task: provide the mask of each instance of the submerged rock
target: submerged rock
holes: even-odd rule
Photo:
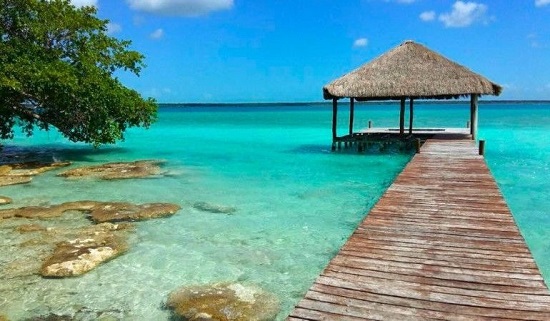
[[[0,315],[0,321],[9,321],[9,319],[3,315]]]
[[[23,218],[37,218],[44,219],[58,217],[69,211],[76,211],[89,213],[91,219],[96,223],[122,221],[133,221],[149,219],[168,216],[175,214],[181,207],[175,204],[163,203],[148,203],[139,205],[123,202],[75,201],[77,202],[68,202],[56,205],[44,206],[32,206],[0,210],[0,219],[4,219],[16,217]]]
[[[279,304],[277,298],[273,295],[263,290],[256,286],[247,286],[237,283],[223,283],[217,284],[198,286],[184,287],[176,290],[169,294],[166,306],[171,309],[176,316],[184,318],[188,320],[217,320],[222,321],[245,320],[256,321],[271,320],[275,317],[279,310]]]
[[[90,216],[93,221],[97,223],[106,222],[131,221],[143,220],[162,217],[171,216],[181,209],[180,205],[165,203],[149,203],[140,205],[136,205],[128,203],[102,203],[104,204],[99,204],[90,210]]]
[[[66,171],[57,175],[68,178],[79,178],[90,177],[108,180],[120,179],[141,178],[153,176],[161,174],[161,170],[159,165],[164,162],[155,160],[144,160],[140,161],[107,163],[102,165],[82,167]]]
[[[4,205],[9,204],[12,202],[12,199],[8,197],[2,196],[0,196],[0,205]]]
[[[48,315],[38,316],[25,319],[25,321],[73,321],[74,319],[73,317],[65,315],[50,314]]]
[[[13,164],[6,165],[11,167],[11,171],[8,174],[12,175],[35,176],[43,173],[49,171],[57,169],[61,167],[65,167],[71,165],[71,162],[56,162],[48,163],[30,162],[25,163],[21,163]]]
[[[87,207],[81,207],[73,202],[56,205],[40,206],[28,206],[17,208],[13,208],[0,210],[0,218],[4,219],[16,217],[21,218],[26,218],[31,219],[38,218],[43,219],[57,217],[61,216],[65,212],[69,210],[80,210],[82,211],[87,210]]]
[[[17,227],[16,228],[17,231],[21,233],[28,233],[42,231],[46,231],[46,227],[36,224],[24,224]]]
[[[40,163],[34,162],[28,162],[26,163],[8,164],[0,166],[0,186],[4,186],[18,184],[23,184],[28,183],[32,181],[32,177],[43,173],[52,170],[70,165],[72,163],[66,162]]]
[[[16,176],[4,175],[0,175],[0,186],[4,186],[20,184],[24,184],[29,183],[33,180],[31,176]]]
[[[58,243],[52,254],[44,261],[40,270],[41,275],[47,277],[68,277],[81,275],[93,269],[99,265],[124,253],[128,248],[126,240],[122,235],[114,233],[114,231],[128,229],[129,225],[122,224],[118,225],[109,223],[104,223],[83,230],[81,234],[78,238]]]
[[[237,210],[235,207],[212,204],[205,202],[197,202],[193,204],[193,208],[194,208],[201,211],[213,213],[228,214],[233,214]]]
[[[122,244],[128,244],[136,240],[130,237],[133,235],[134,227],[132,223],[125,223],[113,224],[109,223],[99,224],[89,224],[72,227],[48,227],[32,223],[12,227],[15,231],[19,232],[21,236],[13,238],[18,242],[11,245],[17,255],[13,256],[13,260],[3,265],[2,272],[9,278],[27,277],[39,274],[45,262],[51,258],[58,249],[62,248],[60,245],[68,243],[91,245],[92,240],[101,246],[102,239],[116,238]],[[76,243],[75,240],[81,240]]]

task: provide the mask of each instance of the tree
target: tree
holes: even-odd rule
[[[97,10],[93,7],[76,8],[67,0],[0,0],[0,139],[8,139],[14,136],[14,127],[19,126],[29,137],[37,127],[47,131],[52,125],[70,140],[91,143],[96,146],[124,139],[123,133],[127,128],[136,126],[147,127],[156,119],[157,106],[153,98],[143,99],[137,91],[124,87],[114,73],[120,70],[128,71],[138,75],[144,66],[142,54],[128,49],[131,41],[122,41],[107,35],[107,21],[96,17]]]

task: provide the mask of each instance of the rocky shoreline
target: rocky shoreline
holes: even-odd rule
[[[8,222],[12,232],[22,236],[23,241],[15,245],[25,250],[26,257],[14,257],[14,261],[6,265],[4,272],[16,278],[34,275],[39,275],[43,278],[56,278],[79,277],[127,252],[132,246],[132,237],[139,221],[169,217],[181,210],[181,205],[168,203],[155,203],[135,204],[128,202],[120,202],[81,200],[55,204],[4,208],[0,210],[0,223]],[[181,287],[171,292],[163,306],[170,310],[174,318],[185,318],[191,320],[272,320],[278,312],[278,302],[276,297],[255,285],[247,285],[239,283],[216,283],[203,285]],[[160,167],[161,161],[142,161],[109,163],[97,166],[90,166],[67,170],[55,176],[73,179],[87,178],[105,180],[141,178],[153,177],[162,174]],[[71,165],[69,162],[40,164],[35,163],[0,165],[0,186],[31,183],[33,177],[42,173]],[[192,209],[207,213],[231,215],[238,210],[234,207],[202,202],[196,202],[188,205]],[[32,318],[27,320],[79,320],[77,316],[51,314]],[[18,201],[0,195],[0,205],[6,205]],[[71,222],[73,218],[79,221],[78,226],[65,226],[61,222]],[[112,321],[120,318],[107,316],[105,320]],[[9,320],[4,316],[0,312],[0,321]]]

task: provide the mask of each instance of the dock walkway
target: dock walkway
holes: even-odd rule
[[[331,261],[290,315],[287,320],[424,320],[428,319],[459,320],[550,320],[550,293],[484,160],[472,140],[441,140],[436,137],[426,142],[374,207],[335,257]]]

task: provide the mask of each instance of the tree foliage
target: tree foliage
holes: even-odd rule
[[[122,85],[114,73],[119,70],[129,71],[137,75],[144,66],[142,54],[129,50],[130,42],[116,39],[107,34],[107,21],[96,17],[96,9],[92,7],[75,8],[68,0],[0,0],[0,138],[5,139],[13,137],[15,127],[19,125],[28,136],[37,128],[48,130],[52,125],[70,140],[91,143],[96,146],[122,140],[124,131],[129,127],[138,126],[148,127],[156,118],[156,103],[151,98],[143,99],[137,92]]]

